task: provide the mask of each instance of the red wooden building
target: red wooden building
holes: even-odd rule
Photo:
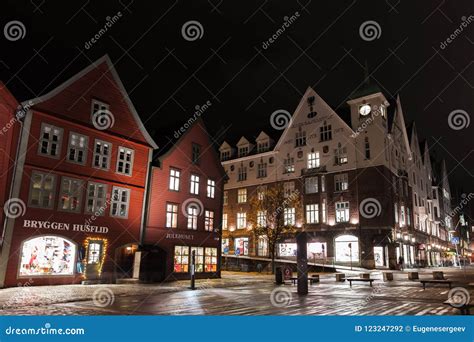
[[[146,131],[109,58],[105,56],[44,96],[23,103],[28,108],[22,124],[19,140],[19,151],[9,197],[24,202],[25,210],[19,217],[7,217],[5,221],[0,271],[0,286],[15,286],[20,283],[28,282],[33,285],[78,283],[84,280],[95,281],[109,281],[119,278],[132,276],[134,255],[143,233],[146,189],[153,149],[158,148]]]
[[[220,164],[218,155],[212,146],[212,142],[201,119],[198,119],[172,146],[169,150],[161,154],[151,172],[151,184],[148,208],[147,226],[145,234],[145,249],[154,249],[158,256],[150,260],[142,259],[143,274],[154,274],[152,280],[163,280],[184,279],[189,278],[191,254],[195,251],[196,269],[196,278],[220,277],[220,268],[223,186],[225,172]]]

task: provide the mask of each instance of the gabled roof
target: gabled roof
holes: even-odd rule
[[[412,158],[412,153],[411,146],[406,127],[402,108],[401,103],[400,97],[398,94],[396,101],[396,108],[394,114],[393,122],[397,121],[400,128],[402,132],[406,150],[408,154],[408,159],[411,160]],[[392,130],[394,125],[395,124],[392,124]]]
[[[229,149],[230,150],[232,148],[230,144],[225,141],[224,141],[219,148],[219,150],[225,150]]]
[[[242,136],[238,142],[236,146],[250,145],[250,143],[248,139],[244,136]]]
[[[155,149],[158,147],[147,131],[142,122],[115,68],[108,55],[106,54],[78,73],[54,89],[42,96],[26,101],[22,102],[22,105],[36,106],[44,103],[53,98],[88,74],[93,72],[105,65],[119,89],[128,108],[133,117],[136,124],[146,143]],[[89,89],[93,87],[96,83],[92,82]]]
[[[256,141],[270,140],[270,138],[268,134],[267,134],[263,131],[262,130],[258,136],[257,135]]]

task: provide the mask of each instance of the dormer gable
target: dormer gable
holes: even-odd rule
[[[219,148],[221,162],[222,161],[228,160],[232,158],[232,154],[233,150],[230,144],[229,144],[225,141],[224,141]]]
[[[257,151],[257,153],[261,153],[269,151],[271,147],[272,143],[272,139],[263,131],[262,130],[256,139]]]
[[[237,144],[237,151],[239,159],[241,157],[243,157],[249,155],[253,146],[243,135]]]

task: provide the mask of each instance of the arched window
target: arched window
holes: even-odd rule
[[[335,253],[336,261],[343,262],[348,262],[359,263],[359,246],[358,237],[351,235],[341,235],[335,239]]]
[[[56,276],[73,275],[76,258],[77,247],[75,243],[60,236],[48,235],[28,239],[22,243],[21,256],[19,271],[19,276]]]

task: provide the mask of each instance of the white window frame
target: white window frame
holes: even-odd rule
[[[247,219],[246,212],[238,212],[237,215],[237,229],[245,229],[247,225]]]
[[[112,187],[111,199],[111,203],[110,216],[113,217],[117,218],[128,219],[129,209],[130,203],[131,189],[115,186]],[[120,207],[124,204],[126,208],[125,212],[125,215],[120,215]],[[122,201],[122,194],[126,192],[126,202]],[[118,191],[119,198],[115,198],[115,192]],[[116,210],[117,214],[114,214],[114,210]]]
[[[309,177],[305,178],[305,193],[308,194],[318,193],[319,188],[318,185],[318,176],[311,176],[313,177]]]
[[[86,194],[85,209],[85,213],[92,214],[95,216],[101,216],[105,215],[105,211],[107,206],[107,197],[108,185],[103,183],[95,182],[87,182]],[[104,196],[102,198],[98,196],[98,192],[99,186],[102,186],[104,190],[103,191]],[[88,210],[89,201],[92,200],[92,210]],[[90,187],[93,186],[93,195],[90,195]]]
[[[37,208],[50,209],[54,208],[56,183],[57,179],[56,175],[38,171],[32,171],[30,182],[29,196],[28,205],[30,207]],[[32,204],[33,180],[34,176],[40,176],[41,178],[39,192],[39,204]],[[44,188],[45,178],[51,177],[52,185],[50,190],[45,190]],[[44,196],[47,192],[51,198],[51,202],[47,206],[43,204],[42,199],[46,196]]]
[[[319,223],[319,204],[307,204],[306,207],[306,223],[309,224],[314,224]]]
[[[262,162],[258,164],[257,165],[257,178],[262,178],[267,177],[267,163],[263,162]]]
[[[191,174],[190,181],[190,193],[193,194],[197,195],[199,194],[199,190],[200,176],[195,174]]]
[[[180,181],[181,171],[178,169],[174,168],[170,168],[169,177],[169,190],[174,191],[179,191],[180,187]]]
[[[260,227],[266,227],[267,220],[266,217],[266,211],[257,211],[257,226]]]
[[[207,182],[207,197],[210,198],[215,198],[215,191],[216,185],[214,180],[210,179],[208,179]]]
[[[222,228],[223,230],[227,230],[228,228],[228,215],[227,213],[223,213],[222,220]]]
[[[349,222],[350,214],[349,210],[350,206],[349,202],[347,201],[343,201],[341,202],[337,202],[335,203],[336,215],[335,219],[336,223],[340,223]]]
[[[241,188],[239,190],[238,188],[238,193],[237,200],[238,198],[238,203],[246,203],[247,201],[247,188]]]
[[[198,220],[198,214],[199,210],[197,207],[193,206],[188,206],[187,209],[187,228],[193,230],[197,230]]]
[[[341,174],[336,174],[334,177],[334,191],[337,192],[347,191],[348,189],[348,175],[347,173],[343,173]]]
[[[177,228],[178,220],[178,204],[170,202],[166,202],[166,220],[165,227],[168,228]]]
[[[59,159],[61,152],[61,148],[63,137],[64,129],[57,126],[43,122],[41,125],[41,129],[40,134],[38,145],[38,155],[45,156],[50,158]],[[58,130],[58,138],[57,142],[52,140],[53,134],[51,134],[54,130]],[[43,137],[46,128],[50,128],[49,138],[47,139]],[[51,155],[51,147],[54,143],[56,146],[56,153]],[[47,142],[46,153],[42,152],[43,142]]]
[[[205,231],[207,231],[212,232],[214,229],[214,219],[215,215],[214,211],[210,210],[205,210]]]
[[[117,150],[117,154],[116,173],[122,174],[120,175],[132,176],[133,171],[134,157],[134,150],[132,149],[121,146],[119,146]],[[123,151],[124,157],[125,159],[120,158],[120,156],[122,151]],[[121,171],[119,170],[120,164],[121,163],[123,163],[122,169],[124,169]],[[127,161],[126,158],[129,153],[130,155],[130,161]],[[129,172],[126,172],[126,168],[127,164],[129,167]]]
[[[284,208],[284,225],[292,226],[296,224],[296,212],[295,208]]]
[[[98,139],[94,140],[93,152],[92,167],[102,170],[109,170],[110,168],[110,164],[112,152],[112,143]],[[108,153],[106,156],[104,153],[104,146],[107,145],[108,149]],[[103,158],[106,158],[106,162],[107,166],[105,167],[102,166]],[[99,157],[99,166],[95,165],[95,161],[97,156]],[[99,142],[101,144],[100,151],[98,153],[96,149]]]
[[[319,151],[315,151],[317,152],[309,152],[307,155],[307,168],[310,169],[316,168],[320,166],[320,158]]]
[[[294,181],[284,182],[284,197],[287,198],[291,196],[294,193],[295,189],[295,183]]]
[[[81,211],[82,198],[83,186],[83,181],[80,179],[70,177],[66,177],[62,176],[60,182],[60,187],[58,205],[58,211],[76,213],[80,213]],[[67,196],[71,199],[75,197],[78,203],[75,209],[71,209],[71,202],[69,203],[68,208],[63,208],[61,201],[63,196]],[[77,181],[77,190],[74,192],[71,191],[72,184]],[[66,188],[64,187],[64,181],[67,181],[70,187]]]
[[[73,163],[81,165],[85,165],[87,160],[88,144],[89,139],[88,136],[71,131],[69,134],[68,148],[67,152],[67,156],[66,160],[71,163]],[[77,160],[78,158],[79,152],[82,152],[82,162],[81,162]],[[73,145],[73,137],[76,136],[77,140],[76,144],[78,145]],[[72,149],[74,149],[74,155],[73,160],[70,159]],[[80,143],[82,137],[84,146],[80,148]]]

